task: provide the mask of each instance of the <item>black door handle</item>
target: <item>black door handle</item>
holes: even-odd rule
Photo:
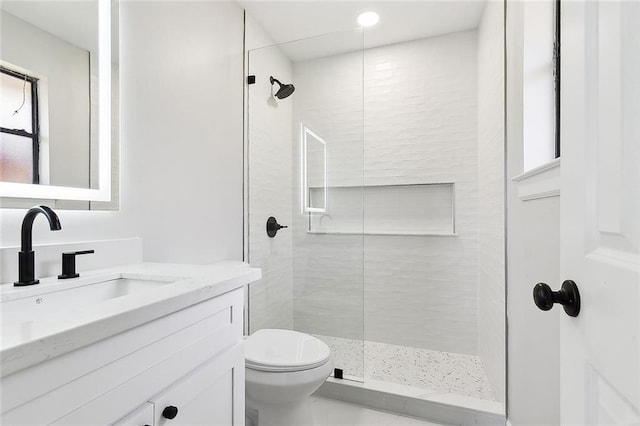
[[[555,292],[545,283],[539,283],[534,286],[533,291],[533,296],[535,304],[542,310],[546,311],[551,309],[555,303],[559,303],[563,306],[566,313],[570,316],[575,317],[579,314],[581,305],[580,300],[580,295],[576,283],[571,280],[565,280],[562,285],[560,290]]]
[[[284,226],[277,223],[277,221],[275,217],[272,216],[268,218],[266,225],[266,231],[269,237],[271,238],[275,237],[277,233],[280,229],[287,228],[288,228],[288,226]]]

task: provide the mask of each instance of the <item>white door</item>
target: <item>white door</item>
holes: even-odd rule
[[[561,195],[562,277],[576,281],[581,297],[581,311],[576,318],[561,315],[561,419],[563,425],[640,425],[640,90],[640,1],[563,1],[561,13],[562,83],[562,180]]]

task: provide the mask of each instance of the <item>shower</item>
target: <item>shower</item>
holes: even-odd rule
[[[275,81],[275,83],[276,83],[280,86],[278,90],[275,94],[275,96],[279,99],[284,99],[291,95],[295,90],[295,88],[293,84],[283,84],[272,76],[271,75],[270,80],[271,85],[273,85]]]
[[[262,268],[262,280],[248,289],[247,334],[266,329],[282,329],[305,333],[327,344],[335,365],[333,376],[316,394],[356,402],[375,394],[375,401],[396,400],[403,413],[431,417],[437,404],[447,404],[461,416],[441,423],[473,424],[465,415],[504,417],[504,300],[498,300],[504,289],[501,227],[488,219],[502,196],[501,157],[487,148],[502,149],[498,134],[485,128],[484,114],[496,113],[491,122],[498,130],[503,119],[490,97],[501,87],[500,73],[486,70],[501,62],[485,56],[488,52],[500,56],[500,26],[488,26],[497,37],[479,41],[477,28],[369,48],[360,28],[248,50],[247,76],[264,75],[261,84],[247,86],[247,257],[251,265]],[[271,239],[265,231],[265,218],[275,217],[290,228]],[[278,102],[295,92],[295,102]],[[490,11],[499,23],[500,10]]]

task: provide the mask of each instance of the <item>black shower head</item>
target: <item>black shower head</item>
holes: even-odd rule
[[[291,95],[295,90],[295,88],[293,84],[283,84],[278,80],[271,76],[270,79],[271,84],[277,83],[279,86],[279,88],[275,95],[278,99],[284,99]]]

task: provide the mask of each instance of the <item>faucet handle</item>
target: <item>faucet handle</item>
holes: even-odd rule
[[[62,274],[58,275],[58,279],[63,279],[74,278],[79,277],[79,273],[76,272],[76,255],[92,254],[96,251],[92,250],[83,250],[85,251],[68,252],[62,253]]]
[[[272,238],[276,236],[277,232],[281,229],[284,229],[289,227],[278,223],[275,217],[272,216],[268,218],[266,225],[266,231],[269,237]]]

